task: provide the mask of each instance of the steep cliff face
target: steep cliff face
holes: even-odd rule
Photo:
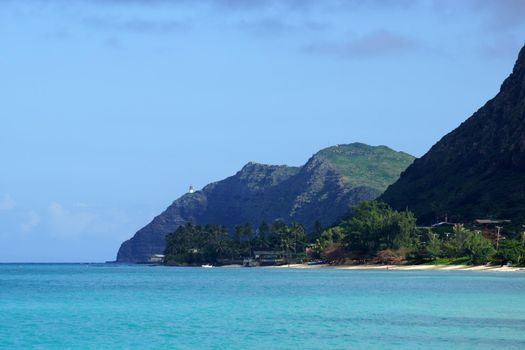
[[[391,183],[396,180],[401,172],[415,159],[406,153],[396,152],[384,146],[373,147],[362,144],[350,144],[327,148],[316,154],[302,167],[277,166],[249,163],[233,176],[206,186],[200,191],[180,197],[150,223],[136,233],[133,238],[123,243],[117,255],[117,262],[145,262],[152,254],[164,252],[166,234],[174,231],[179,225],[189,222],[204,224],[224,224],[231,228],[240,223],[249,223],[255,226],[263,221],[270,222],[276,219],[281,219],[289,223],[295,221],[302,223],[309,227],[317,220],[324,224],[330,224],[348,211],[350,205],[366,200],[375,199]]]
[[[468,220],[478,218],[501,218],[519,220],[525,220],[525,46],[521,51],[512,73],[503,83],[499,93],[457,128],[444,137],[421,158],[416,160],[401,176],[399,180],[388,188],[381,198],[396,209],[408,209],[413,210],[421,223],[429,223],[446,214],[453,220]]]

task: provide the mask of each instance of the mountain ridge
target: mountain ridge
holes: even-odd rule
[[[511,74],[504,81],[495,97],[489,100],[470,117],[436,143],[424,156],[418,159],[402,173],[398,181],[391,185],[380,198],[396,209],[410,208],[422,223],[430,223],[447,215],[451,220],[465,221],[481,218],[515,219],[520,220],[525,219],[525,123],[525,46],[520,51]]]
[[[272,165],[250,162],[235,174],[223,180],[214,182],[193,193],[187,193],[176,200],[163,212],[121,245],[117,257],[118,262],[144,262],[153,254],[162,253],[164,249],[164,238],[166,234],[174,231],[178,226],[188,222],[203,224],[224,224],[231,230],[235,224],[248,223],[255,226],[263,221],[270,222],[279,218],[287,222],[298,221],[310,228],[316,219],[328,226],[347,212],[350,204],[356,204],[361,201],[374,199],[387,187],[383,185],[383,180],[377,182],[366,180],[378,172],[390,178],[390,184],[415,158],[403,152],[397,152],[384,146],[377,147],[356,143],[354,144],[333,146],[316,153],[302,167],[291,167],[284,165]],[[331,155],[347,154],[349,165],[342,169],[345,162],[334,164],[330,161]],[[367,157],[373,160],[381,159],[384,164],[369,168],[364,161]],[[344,177],[352,177],[357,180],[355,184],[346,182]],[[351,157],[350,152],[357,156]]]

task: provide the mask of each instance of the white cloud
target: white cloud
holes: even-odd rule
[[[305,47],[304,51],[308,53],[325,54],[334,55],[346,58],[367,57],[374,57],[383,56],[410,51],[418,48],[419,44],[412,38],[385,30],[379,30],[364,35],[360,37],[353,38],[344,42],[325,42],[312,44]]]
[[[93,237],[103,237],[114,236],[118,234],[124,237],[128,237],[132,229],[127,227],[133,222],[133,215],[117,209],[107,208],[96,208],[83,203],[77,203],[67,207],[57,202],[51,202],[48,207],[48,217],[46,221],[48,225],[48,231],[50,235],[60,238]]]
[[[26,219],[20,226],[21,231],[25,233],[30,231],[37,226],[40,222],[40,217],[36,212],[32,211],[31,211],[27,213],[27,217]]]
[[[97,217],[95,214],[86,210],[69,210],[64,208],[60,203],[53,202],[48,206],[48,211],[50,218],[50,222],[53,234],[64,237],[79,236],[87,233],[95,221]]]
[[[6,211],[12,209],[16,206],[16,203],[15,202],[9,194],[5,194],[0,200],[0,211]]]

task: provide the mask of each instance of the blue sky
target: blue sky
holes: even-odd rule
[[[510,73],[517,53],[525,41],[525,2],[518,0],[411,1],[295,0],[176,0],[5,0],[0,3],[0,161],[0,261],[102,261],[114,259],[119,245],[193,185],[198,188],[233,174],[249,161],[276,164],[302,165],[314,152],[327,146],[358,141],[374,145],[381,144],[419,156],[496,94],[503,79]]]

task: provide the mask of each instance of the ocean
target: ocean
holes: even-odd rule
[[[448,271],[384,271],[313,269],[231,268],[187,268],[93,264],[0,264],[0,349],[445,349],[525,349],[525,274]]]

